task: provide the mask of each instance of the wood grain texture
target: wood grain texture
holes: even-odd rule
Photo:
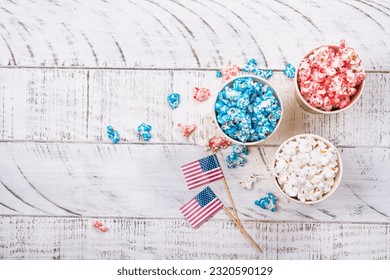
[[[214,71],[148,70],[82,70],[60,69],[0,69],[0,78],[2,82],[0,89],[0,139],[8,141],[18,140],[55,141],[109,142],[106,133],[106,126],[111,125],[118,130],[124,143],[143,143],[135,132],[138,125],[144,122],[153,125],[151,143],[178,144],[196,143],[198,138],[204,139],[216,134],[216,129],[205,116],[211,113],[215,96],[222,86],[222,80],[215,77]],[[386,90],[390,87],[390,73],[370,73],[364,93],[358,103],[345,112],[334,115],[313,115],[303,110],[295,100],[293,81],[277,71],[270,80],[280,94],[284,105],[284,115],[283,122],[279,129],[266,143],[273,145],[278,145],[288,138],[300,133],[311,133],[320,135],[328,139],[336,145],[351,146],[390,146],[390,113],[387,109],[390,105]],[[213,94],[207,102],[199,103],[192,98],[192,89],[195,85],[210,88]],[[177,123],[195,123],[200,127],[188,140],[182,136],[177,128]],[[181,96],[181,105],[174,111],[168,106],[166,96],[173,92],[179,92]]]
[[[21,70],[19,69],[1,69],[0,74],[1,85],[0,88],[0,134],[2,139],[27,140],[70,140],[81,139],[86,138],[88,101],[87,98],[87,72],[82,70],[54,70],[46,71],[30,69]]]
[[[271,1],[197,0],[163,1],[159,0],[131,1],[124,0],[112,1],[96,1],[92,4],[82,1],[56,1],[46,0],[32,1],[14,0],[2,2],[0,12],[0,66],[82,67],[137,67],[194,68],[217,68],[231,61],[242,64],[252,57],[258,59],[260,65],[274,69],[283,69],[286,62],[297,63],[306,52],[319,45],[337,43],[341,39],[346,39],[349,45],[354,46],[363,59],[365,67],[369,70],[390,71],[390,19],[390,4],[382,1],[343,1],[339,0],[321,1]]]
[[[0,3],[0,259],[389,259],[390,184],[390,119],[388,91],[390,87],[390,2],[374,0],[285,1],[186,0],[172,1],[149,0],[87,1],[9,0]],[[215,134],[216,130],[205,116],[212,111],[212,99],[199,104],[190,97],[193,86],[208,87],[215,95],[223,83],[215,77],[215,70],[230,62],[243,66],[251,58],[256,58],[260,66],[276,70],[270,81],[281,94],[284,105],[284,121],[278,132],[261,147],[251,149],[246,167],[228,170],[222,165],[244,226],[265,251],[258,256],[222,211],[198,230],[192,230],[177,209],[200,190],[187,191],[180,170],[180,165],[209,154],[194,144],[197,140]],[[346,112],[330,116],[311,115],[299,107],[294,96],[293,82],[280,72],[287,62],[297,65],[305,53],[321,44],[337,44],[341,38],[356,49],[369,73],[362,99]],[[342,184],[330,199],[316,205],[299,205],[288,201],[278,193],[271,179],[270,165],[277,147],[283,140],[300,133],[314,133],[322,136],[339,146],[345,168]],[[276,214],[253,206],[254,200],[265,195],[270,190],[279,197]],[[152,123],[152,142],[142,142],[134,131],[141,122]],[[255,172],[260,178],[253,191],[242,189],[237,182]],[[178,122],[198,124],[199,128],[188,140],[176,128]],[[167,106],[166,97],[170,92],[179,92],[183,98],[180,107],[173,111]],[[121,142],[114,146],[107,140],[105,128],[110,124],[121,133]],[[90,226],[96,217],[101,217],[110,229],[105,235]],[[228,201],[221,182],[210,184],[223,202]],[[231,149],[217,153],[221,164]]]
[[[190,145],[131,145],[91,144],[1,143],[0,148],[2,158],[0,162],[0,214],[28,215],[91,216],[113,216],[153,218],[182,218],[178,209],[203,188],[188,191],[180,170],[181,165],[208,155],[201,148]],[[390,191],[388,187],[390,177],[387,171],[390,167],[390,150],[386,148],[344,148],[340,149],[345,169],[341,187],[327,200],[315,205],[302,205],[290,202],[279,193],[271,179],[270,165],[277,147],[251,148],[247,166],[228,171],[223,161],[230,149],[218,154],[223,169],[242,220],[295,221],[325,221],[390,222],[390,207],[387,202],[390,198]],[[263,210],[254,205],[254,201],[267,194],[267,192],[274,192],[278,198],[278,211],[274,213]],[[239,187],[239,181],[248,177],[253,173],[258,174],[260,178],[253,192]],[[209,184],[225,204],[229,205],[222,181]],[[224,217],[223,213],[218,215],[219,218]]]
[[[0,219],[0,259],[322,259],[389,259],[389,225],[382,224],[294,223],[246,222],[242,224],[263,249],[263,253],[257,254],[235,227],[232,222],[222,221],[215,218],[197,230],[193,230],[184,220],[132,219],[105,219],[101,220],[109,227],[109,232],[101,233],[92,227],[93,218],[9,217],[5,216]]]

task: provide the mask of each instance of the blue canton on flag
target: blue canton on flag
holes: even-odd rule
[[[217,158],[214,154],[192,162],[182,166],[182,171],[185,178],[186,183],[190,190],[207,184],[223,178],[223,174]]]
[[[219,167],[219,163],[216,157],[214,154],[207,157],[200,159],[199,162],[204,173],[208,171],[216,168]]]
[[[201,207],[203,207],[209,203],[214,199],[216,198],[216,196],[212,190],[211,191],[210,187],[207,187],[197,195],[195,196],[195,200],[199,203]]]
[[[186,204],[180,208],[180,210],[191,225],[195,228],[197,228],[204,222],[216,213],[223,208],[223,204],[216,196],[212,190],[208,187],[207,187]]]

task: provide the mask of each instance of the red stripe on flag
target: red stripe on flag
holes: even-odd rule
[[[196,211],[190,213],[186,216],[187,220],[191,223],[193,223],[194,219],[198,219],[207,212],[208,212],[210,208],[212,208],[214,204],[218,203],[219,199],[218,198],[214,198],[210,203],[203,207],[203,208],[199,206],[199,209],[196,209]]]
[[[191,190],[198,187],[202,186],[206,184],[211,183],[220,179],[223,178],[223,174],[217,174],[213,177],[209,178],[206,180],[200,182],[196,184],[191,184],[193,185],[188,186],[190,190]]]
[[[179,210],[184,211],[186,207],[192,205],[190,204],[194,204],[192,203],[197,201],[193,198],[192,200],[191,200],[180,208]]]
[[[196,164],[196,163],[200,165],[199,160],[197,160],[192,162],[191,162],[187,164],[181,166],[182,170],[188,169],[190,166]]]
[[[202,180],[200,179],[210,177],[217,173],[222,173],[220,168],[216,169],[214,169],[207,172],[202,172],[197,176],[185,177],[187,184],[194,183],[197,181]]]
[[[190,177],[196,174],[199,174],[203,172],[203,170],[199,167],[195,169],[193,169],[187,172],[183,172],[183,175],[186,177]]]
[[[215,202],[211,202],[210,205],[210,207],[208,207],[207,211],[203,212],[195,219],[194,219],[190,222],[193,227],[196,228],[198,227],[213,215],[219,210],[223,207],[223,206],[219,200],[218,197],[217,200]]]
[[[221,204],[222,205],[217,205],[221,207],[217,207],[213,212],[209,214],[209,216],[202,221],[203,222],[197,224],[192,227],[197,228],[200,226],[207,220],[210,218],[221,209],[222,209],[223,205]]]

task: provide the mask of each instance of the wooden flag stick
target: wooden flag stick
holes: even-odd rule
[[[260,248],[255,242],[252,238],[245,230],[241,225],[228,210],[224,205],[223,207],[224,211],[226,212],[235,224],[240,230],[243,235],[250,241],[255,250],[259,253],[261,252],[261,250]]]
[[[236,210],[234,202],[232,196],[230,192],[230,190],[227,184],[225,177],[223,177],[223,180],[226,192],[227,192],[231,205],[232,206],[233,212],[236,218],[235,218],[238,222],[239,224],[240,222],[240,220]]]

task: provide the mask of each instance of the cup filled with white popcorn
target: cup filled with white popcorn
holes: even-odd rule
[[[290,200],[302,203],[309,204],[317,203],[326,199],[336,190],[340,183],[343,171],[343,167],[340,155],[334,145],[322,137],[310,134],[302,134],[290,138],[283,143],[277,150],[273,164],[273,174],[276,185],[285,196]]]

